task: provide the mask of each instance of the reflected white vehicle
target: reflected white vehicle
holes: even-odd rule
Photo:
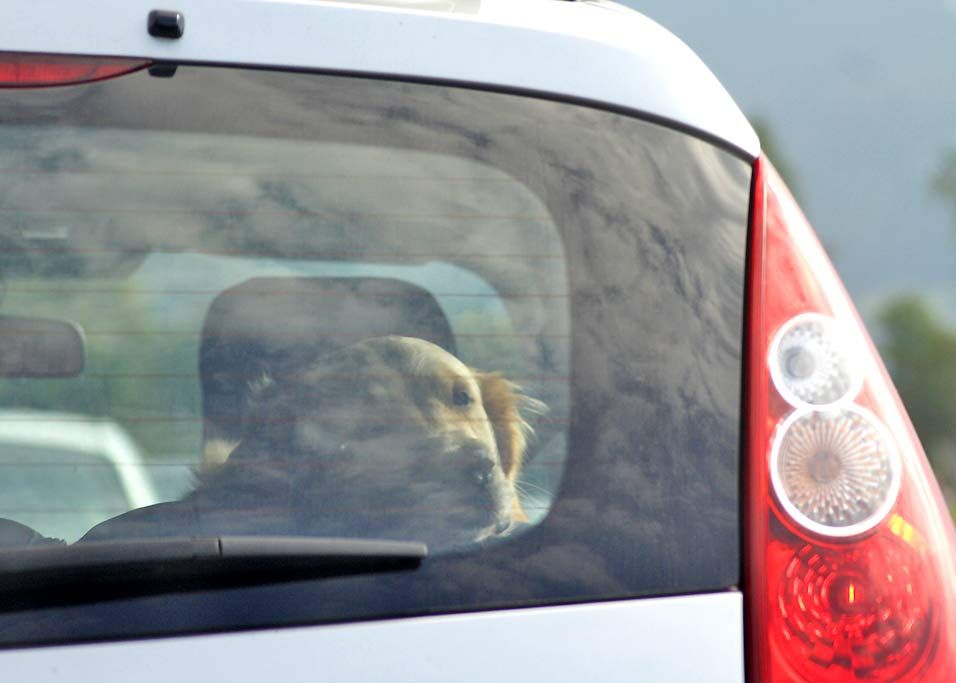
[[[45,536],[74,542],[94,524],[126,511],[158,502],[157,494],[148,476],[139,447],[121,426],[111,420],[74,414],[33,411],[0,411],[0,466],[4,470],[0,482],[0,517],[11,519],[31,527]]]

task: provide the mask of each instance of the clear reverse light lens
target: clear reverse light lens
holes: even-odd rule
[[[846,398],[851,398],[859,392],[862,376],[850,350],[851,346],[847,336],[836,321],[824,315],[808,313],[793,317],[778,331],[771,345],[769,355],[771,377],[777,390],[785,400],[796,407],[830,405]]]
[[[773,487],[779,501],[790,517],[802,526],[819,534],[842,537],[857,535],[871,529],[887,515],[896,499],[900,484],[900,461],[895,446],[882,424],[869,412],[854,405],[826,410],[804,409],[795,411],[777,430],[771,452],[770,473]]]

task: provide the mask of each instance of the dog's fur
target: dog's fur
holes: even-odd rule
[[[271,532],[290,525],[298,534],[395,538],[426,541],[434,549],[454,547],[505,533],[525,517],[515,490],[531,429],[525,415],[544,412],[544,404],[522,394],[517,386],[499,374],[474,371],[440,347],[420,339],[392,336],[369,339],[323,357],[295,377],[263,378],[253,392],[241,439],[234,449],[218,441],[209,445],[195,490],[184,501],[206,511],[227,509],[240,516],[245,508],[258,515],[257,531]],[[231,527],[242,528],[241,516]]]

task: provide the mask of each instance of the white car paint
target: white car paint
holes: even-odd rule
[[[281,66],[443,81],[522,90],[641,112],[705,133],[754,158],[760,145],[751,126],[713,74],[686,45],[661,27],[636,12],[616,11],[612,4],[550,0],[483,0],[479,3],[443,3],[466,11],[442,12],[407,9],[409,3],[369,4],[280,0],[181,0],[159,3],[154,0],[98,0],[94,3],[56,0],[6,0],[0,30],[0,46],[7,51],[140,56],[155,59]],[[149,37],[146,28],[147,14],[158,6],[183,12],[186,33],[178,40]]]
[[[529,609],[510,610],[321,627],[314,627],[12,651],[0,654],[0,680],[45,683],[76,681],[158,683],[201,681],[308,683],[331,680],[339,683],[387,681],[391,683],[482,683],[493,681],[557,683],[565,681],[612,683],[616,681],[739,683],[744,680],[742,595],[737,592]]]

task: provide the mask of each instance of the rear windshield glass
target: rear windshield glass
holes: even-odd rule
[[[326,76],[183,66],[168,80],[142,73],[95,85],[0,94],[0,479],[2,520],[18,531],[0,537],[9,552],[162,539],[246,536],[408,541],[427,545],[429,557],[413,570],[241,586],[255,607],[240,613],[215,606],[225,598],[206,585],[181,593],[164,587],[158,596],[43,607],[62,616],[37,623],[28,613],[0,615],[7,638],[61,639],[75,617],[85,624],[76,637],[342,619],[719,589],[738,583],[738,440],[743,262],[749,171],[745,163],[703,141],[628,116],[526,97],[435,86]],[[157,598],[176,604],[158,617],[142,605]],[[24,547],[20,524],[35,532]]]

